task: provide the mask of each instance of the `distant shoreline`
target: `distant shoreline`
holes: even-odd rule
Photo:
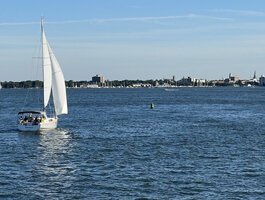
[[[93,90],[110,89],[162,89],[168,91],[173,91],[178,90],[182,88],[203,88],[263,88],[263,86],[259,86],[259,85],[257,86],[181,86],[167,87],[161,86],[163,87],[68,87],[65,89],[83,90]],[[41,89],[42,91],[43,87],[35,87],[25,88],[21,87],[7,88],[2,87],[0,90],[37,90]]]
[[[173,78],[174,79],[139,80],[124,80],[120,81],[118,80],[110,81],[108,80],[103,82],[81,81],[72,81],[74,80],[65,81],[66,88],[164,88],[187,87],[252,87],[265,86],[265,77],[260,77],[259,80],[255,78],[248,80],[241,80],[232,76],[228,78],[221,80],[215,80],[197,79],[189,77],[181,79],[177,81]],[[12,81],[6,81],[0,82],[0,88],[9,88],[7,89],[16,88],[43,88],[43,82],[39,80],[30,81],[32,80],[28,80],[26,81],[18,81],[20,82]]]

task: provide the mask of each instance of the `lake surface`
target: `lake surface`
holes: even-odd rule
[[[26,104],[35,106],[36,98],[31,98],[33,94],[42,90],[12,89],[0,89],[0,199],[188,199],[221,199],[265,199],[265,88],[180,88],[175,90],[167,91],[163,89],[67,89],[69,109],[69,114],[61,117],[59,123],[59,129],[38,133],[23,133],[16,130],[17,113],[23,107],[25,96],[29,96]],[[149,108],[150,103],[156,104],[154,109]]]

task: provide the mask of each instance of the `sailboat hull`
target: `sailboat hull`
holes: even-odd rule
[[[25,124],[18,124],[18,129],[19,131],[28,132],[35,132],[40,130],[40,123],[39,125]]]
[[[57,128],[57,124],[58,120],[57,118],[48,118],[44,121],[46,122],[40,123],[40,129],[53,129]]]
[[[18,129],[19,131],[28,132],[37,132],[37,131],[53,129],[57,128],[57,124],[58,120],[57,118],[48,118],[46,119],[42,122],[38,124],[30,123],[19,123],[18,125]]]

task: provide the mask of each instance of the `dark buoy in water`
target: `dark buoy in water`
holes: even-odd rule
[[[150,109],[154,109],[154,105],[155,106],[152,102],[150,105]]]

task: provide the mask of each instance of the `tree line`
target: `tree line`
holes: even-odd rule
[[[32,80],[28,80],[26,81],[8,81],[0,82],[2,88],[43,88],[43,81],[38,80],[30,81]],[[111,87],[125,86],[123,87],[131,86],[134,84],[148,84],[155,85],[156,82],[160,83],[158,84],[162,84],[166,81],[162,80],[126,80],[118,81],[120,80],[116,80],[112,81],[107,81],[103,83],[101,83],[101,86],[113,86]],[[96,84],[91,81],[78,81],[68,80],[70,81],[65,81],[66,88],[67,87],[81,87],[85,85],[87,85]]]

